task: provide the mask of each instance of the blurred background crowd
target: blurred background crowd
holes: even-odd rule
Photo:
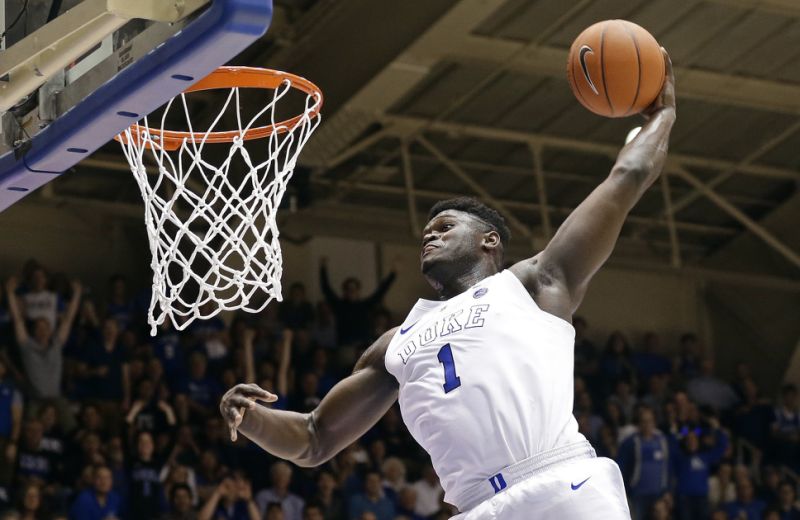
[[[396,405],[369,433],[320,468],[300,468],[273,458],[242,436],[233,443],[217,409],[222,392],[238,383],[253,382],[280,395],[274,406],[301,412],[311,411],[338,380],[346,376],[365,347],[404,317],[391,315],[380,303],[396,279],[392,271],[371,294],[362,294],[360,280],[352,278],[333,288],[323,262],[318,279],[293,284],[285,292],[285,302],[270,304],[264,312],[194,322],[180,333],[166,322],[152,338],[144,321],[150,294],[129,286],[124,276],[114,276],[100,296],[31,259],[16,275],[6,278],[0,299],[0,520],[69,518],[74,520],[145,519],[304,520],[398,520],[447,519],[457,512],[442,502],[442,491],[428,458],[408,434]],[[599,454],[617,460],[623,473],[634,519],[800,520],[797,496],[800,465],[800,402],[796,386],[783,384],[778,395],[764,395],[742,362],[732,378],[720,378],[697,337],[690,331],[682,335],[678,345],[664,345],[656,332],[630,339],[621,331],[602,339],[593,336],[584,317],[575,317],[575,414],[580,428]],[[324,301],[308,301],[306,285],[320,283]]]

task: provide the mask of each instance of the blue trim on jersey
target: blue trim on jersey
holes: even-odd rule
[[[502,473],[499,473],[488,479],[493,488],[495,493],[498,493],[503,490],[507,487],[507,483],[503,477]]]

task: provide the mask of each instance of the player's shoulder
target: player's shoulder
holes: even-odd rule
[[[574,311],[574,300],[564,282],[563,274],[558,266],[549,261],[545,253],[541,252],[535,256],[519,261],[507,269],[519,280],[539,308],[569,322]]]
[[[532,257],[519,261],[508,268],[509,271],[516,276],[533,297],[544,289],[558,288],[562,286],[562,273],[558,266],[552,262],[548,262],[547,256],[544,251]]]

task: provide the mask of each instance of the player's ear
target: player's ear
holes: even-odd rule
[[[501,241],[499,233],[494,230],[483,233],[483,237],[482,248],[489,250],[495,250],[501,246]]]

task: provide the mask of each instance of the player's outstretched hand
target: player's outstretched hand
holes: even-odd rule
[[[642,112],[643,117],[648,120],[658,112],[664,109],[670,109],[674,111],[676,107],[675,88],[675,79],[671,60],[666,50],[662,46],[661,50],[664,56],[666,67],[666,76],[664,84],[660,93],[653,103]]]
[[[220,406],[220,411],[230,431],[231,440],[235,442],[237,439],[237,429],[243,420],[246,410],[253,409],[256,405],[256,401],[273,402],[277,401],[278,397],[255,384],[239,384],[228,390],[221,399]]]

